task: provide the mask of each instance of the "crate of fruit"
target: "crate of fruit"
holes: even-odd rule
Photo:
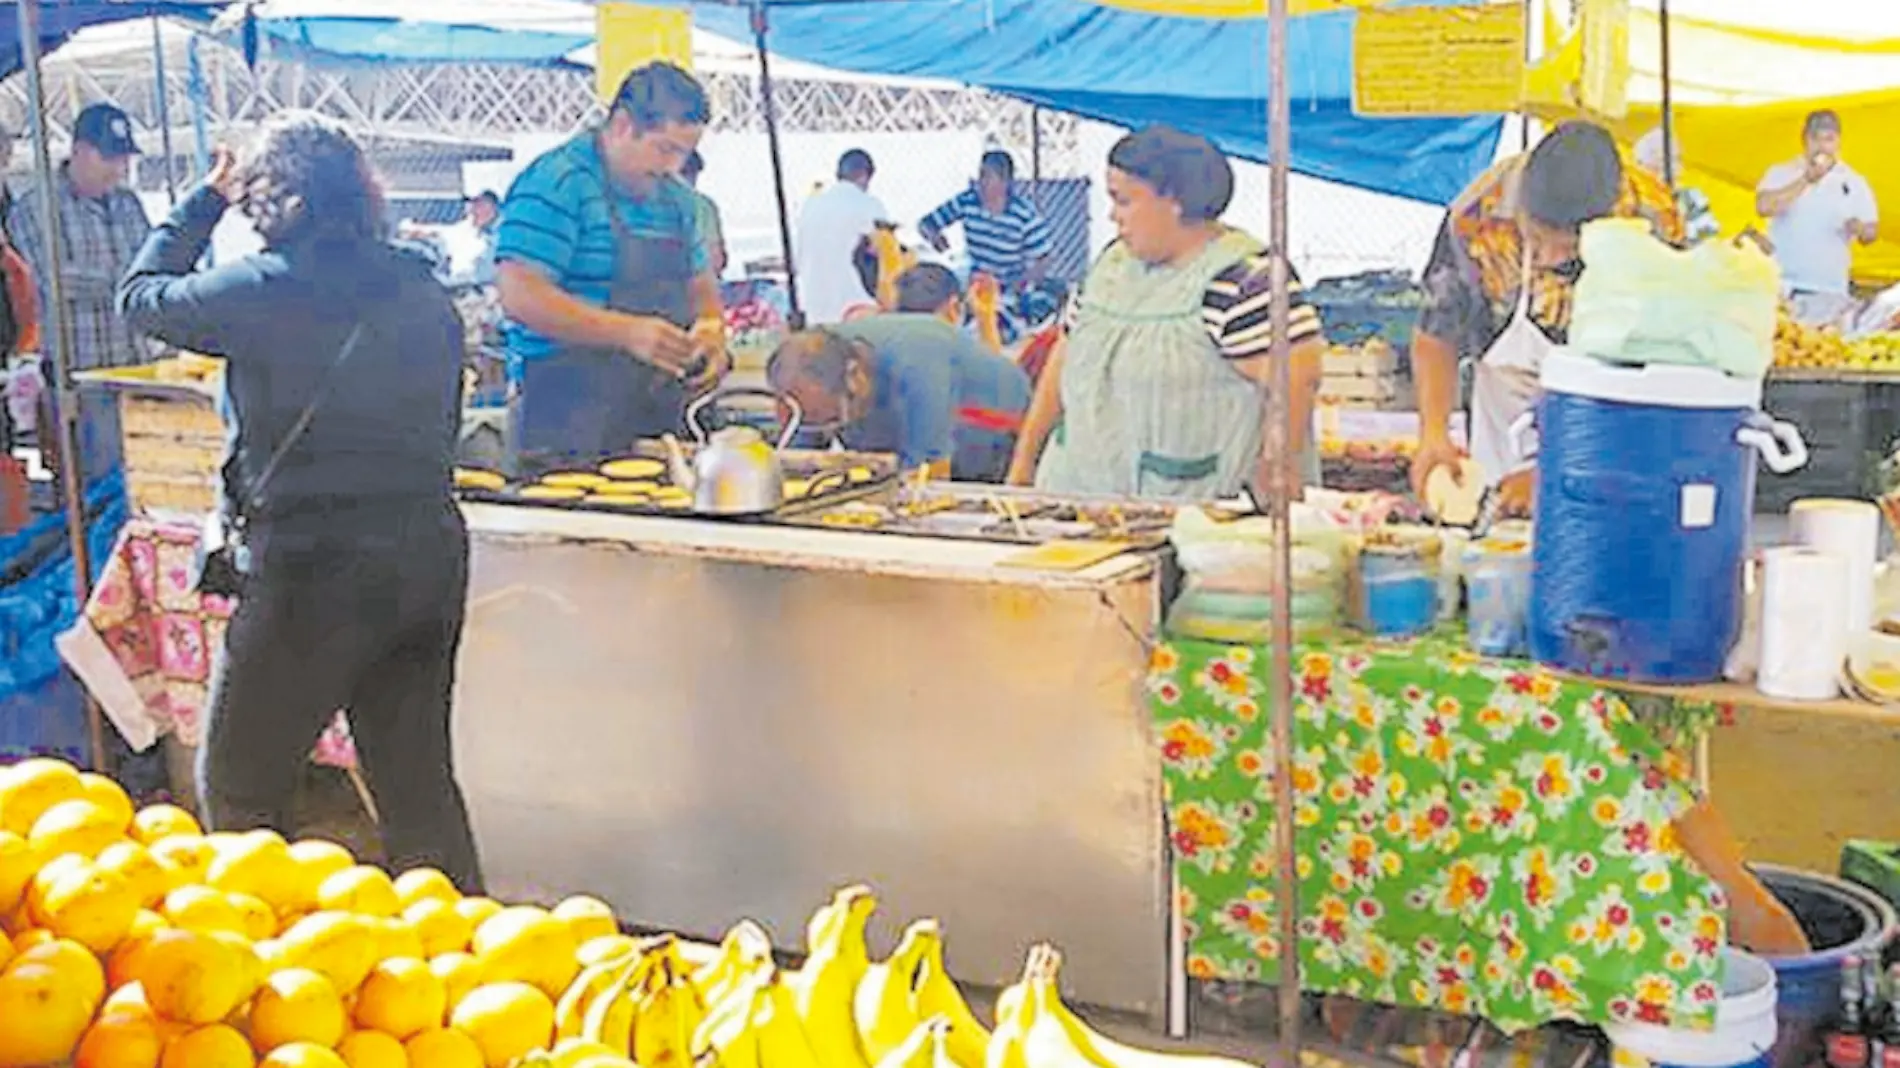
[[[217,409],[222,363],[192,355],[139,366],[82,372],[74,375],[82,390],[104,390],[118,397],[127,492],[136,513],[152,516],[188,517],[207,513],[216,505],[219,467],[224,450],[225,426]]]

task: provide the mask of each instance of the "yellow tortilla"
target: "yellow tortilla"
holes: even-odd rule
[[[659,482],[648,480],[633,480],[629,481],[615,481],[607,482],[595,488],[594,492],[602,494],[634,494],[649,495],[661,491],[666,488]]]
[[[872,480],[875,476],[873,470],[867,467],[854,467],[849,470],[848,475],[849,481],[853,483],[860,483]]]
[[[813,481],[804,479],[787,479],[783,485],[783,496],[788,499],[806,497],[810,492]]]
[[[525,500],[548,501],[576,501],[586,496],[585,490],[575,487],[542,484],[523,488],[519,492],[519,496]]]
[[[544,486],[593,490],[608,483],[609,479],[601,475],[589,472],[553,472],[542,477],[540,484]]]
[[[666,464],[658,460],[643,458],[626,458],[607,462],[601,466],[600,473],[610,479],[618,481],[656,479],[666,472]]]
[[[497,472],[478,469],[456,468],[453,475],[455,488],[488,491],[498,491],[506,487],[506,479]]]
[[[645,506],[651,504],[651,498],[643,494],[596,493],[585,498],[585,503],[589,504],[616,507],[636,507]]]

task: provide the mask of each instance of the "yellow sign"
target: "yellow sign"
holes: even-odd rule
[[[1268,12],[1268,0],[1095,0],[1100,5],[1138,11],[1153,15],[1220,19],[1265,17]],[[1289,15],[1297,16],[1380,7],[1392,0],[1288,0]]]
[[[1526,40],[1523,6],[1515,3],[1475,5],[1361,11],[1355,19],[1353,109],[1357,114],[1379,116],[1450,116],[1515,111],[1523,89]]]
[[[626,3],[599,3],[596,9],[597,42],[596,73],[597,92],[603,101],[611,102],[628,73],[654,61],[666,61],[690,70],[692,65],[692,27],[690,10]]]

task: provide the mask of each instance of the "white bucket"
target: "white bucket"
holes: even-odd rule
[[[1764,960],[1738,949],[1725,950],[1722,994],[1713,1030],[1696,1031],[1636,1023],[1606,1024],[1603,1029],[1613,1046],[1612,1064],[1620,1068],[1768,1068],[1777,1036],[1777,991],[1774,971]]]

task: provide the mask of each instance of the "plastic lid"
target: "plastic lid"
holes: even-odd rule
[[[1633,404],[1692,409],[1759,409],[1764,385],[1761,379],[1739,378],[1711,368],[1663,364],[1634,366],[1608,363],[1567,348],[1558,348],[1545,357],[1539,378],[1544,391]]]

